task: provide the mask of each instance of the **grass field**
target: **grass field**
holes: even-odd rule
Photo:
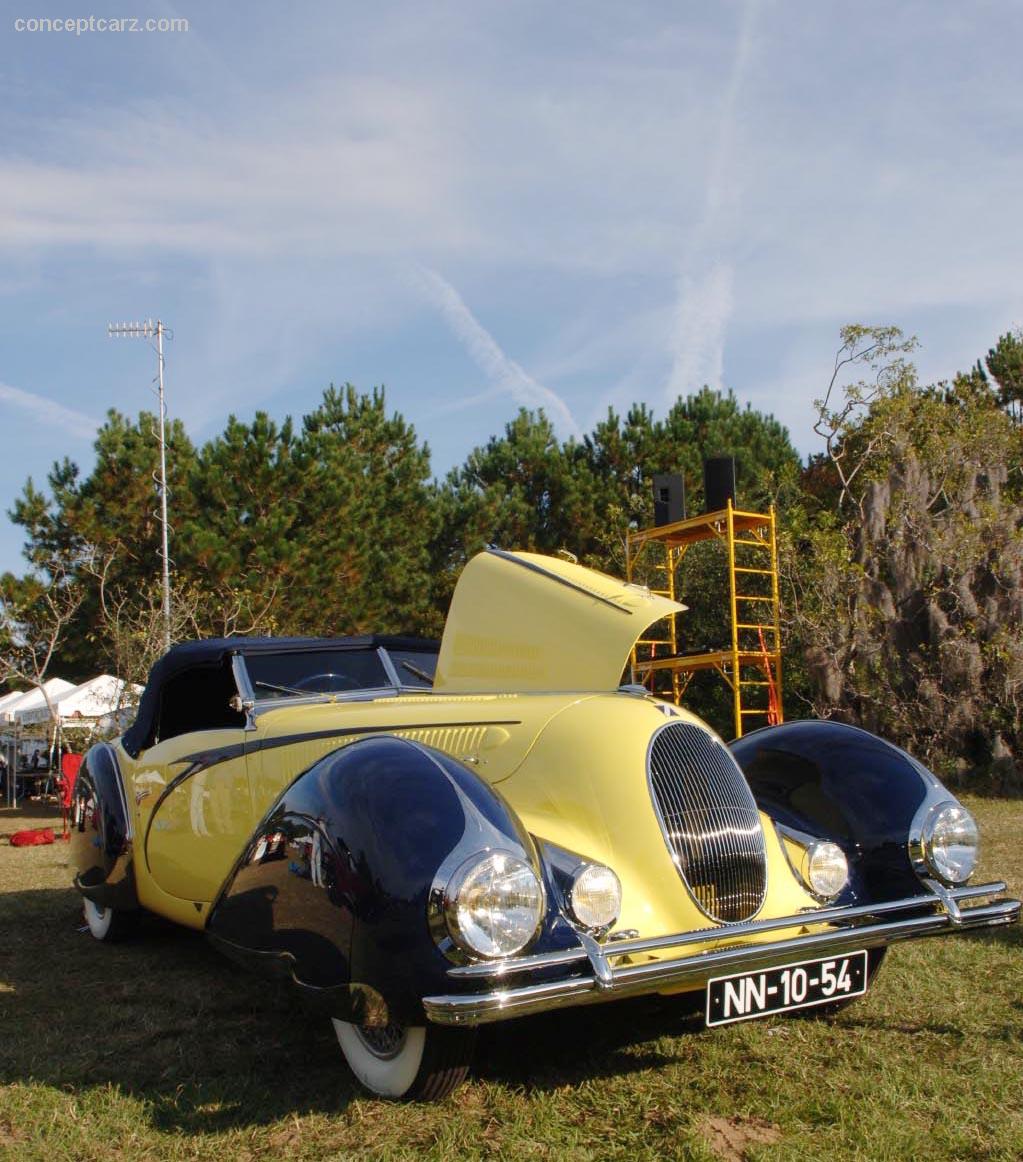
[[[101,946],[84,933],[63,845],[16,850],[0,838],[0,1157],[52,1159],[219,1158],[788,1159],[1018,1159],[1023,1157],[1023,935],[1018,927],[989,935],[922,941],[893,948],[872,993],[832,1020],[771,1019],[712,1031],[668,1001],[636,1001],[523,1020],[481,1032],[474,1078],[438,1106],[398,1106],[362,1097],[347,1073],[328,1022],[303,1010],[286,988],[248,977],[217,955],[201,937],[151,921],[131,945]],[[982,875],[1007,879],[1014,894],[1023,892],[1023,803],[972,800],[985,844]],[[0,813],[0,836],[42,821]]]

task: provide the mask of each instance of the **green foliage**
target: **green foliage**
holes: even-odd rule
[[[663,421],[655,421],[646,407],[632,407],[623,426],[618,416],[611,411],[586,442],[587,455],[594,473],[607,492],[602,514],[613,503],[633,527],[647,527],[653,523],[652,479],[655,474],[672,473],[682,475],[689,514],[703,510],[703,461],[711,456],[735,457],[738,504],[754,510],[766,508],[795,476],[800,463],[786,429],[773,417],[740,405],[732,392],[721,393],[705,387],[697,393],[676,400]]]
[[[916,369],[907,358],[918,345],[914,337],[907,338],[898,327],[852,324],[843,327],[831,377],[824,397],[813,401],[816,418],[813,429],[825,443],[826,476],[818,481],[827,505],[831,493],[840,512],[851,501],[856,503],[863,481],[859,479],[864,468],[884,453],[889,437],[885,427],[871,424],[871,411],[876,400],[910,395],[917,387]],[[849,373],[860,375],[858,379],[846,380]],[[829,490],[826,484],[829,476],[832,482]]]
[[[342,391],[330,387],[297,436],[289,419],[279,427],[261,412],[248,425],[231,416],[224,432],[196,452],[179,421],[167,425],[167,460],[171,522],[172,638],[263,632],[338,634],[376,630],[437,631],[428,546],[434,525],[428,451],[400,416],[387,416],[382,388],[365,397],[348,384]],[[158,447],[153,433],[154,417],[143,412],[135,423],[112,410],[96,439],[97,464],[85,479],[67,459],[51,470],[48,497],[29,481],[9,516],[27,532],[26,556],[41,576],[60,574],[74,579],[84,594],[70,631],[62,635],[55,664],[69,677],[91,677],[98,663],[137,680],[163,647],[158,588],[160,553]]]
[[[9,514],[27,533],[25,555],[35,570],[45,576],[62,576],[82,586],[82,600],[67,633],[63,635],[54,663],[64,676],[83,679],[96,674],[95,628],[102,617],[100,584],[110,593],[135,594],[144,589],[157,569],[161,550],[158,483],[159,453],[155,433],[156,417],[143,411],[135,422],[111,409],[95,440],[96,463],[90,475],[83,479],[77,466],[67,459],[54,465],[48,477],[49,497],[37,490],[30,478]],[[175,517],[172,527],[188,520],[193,511],[188,476],[196,453],[180,421],[171,421],[166,429],[168,486]],[[172,532],[171,558],[179,547]]]
[[[193,513],[181,526],[181,540],[189,573],[205,576],[223,584],[240,585],[250,589],[267,590],[291,580],[295,554],[292,534],[296,518],[299,475],[294,462],[295,442],[290,418],[280,428],[261,411],[248,426],[231,415],[224,432],[200,449],[192,465],[188,485]]]
[[[551,553],[561,548],[586,553],[596,521],[597,492],[593,475],[578,443],[560,444],[546,415],[521,409],[516,418],[506,425],[503,437],[492,437],[485,447],[472,450],[462,467],[450,472],[438,496],[442,516],[439,541],[435,551],[450,573],[457,573],[467,558],[491,542],[505,548]]]
[[[329,387],[319,408],[304,418],[302,433],[295,450],[296,484],[294,495],[295,515],[292,530],[295,570],[289,582],[288,605],[281,615],[282,626],[293,632],[338,634],[368,632],[429,632],[440,628],[432,606],[433,586],[430,565],[430,546],[435,520],[428,447],[418,441],[414,429],[399,414],[387,415],[383,388],[362,396],[348,383],[342,391]]]
[[[68,538],[78,551],[92,551],[105,561],[111,561],[110,579],[126,585],[135,584],[141,576],[149,576],[154,562],[159,560],[161,545],[159,514],[159,452],[155,435],[157,420],[151,413],[140,413],[135,423],[112,409],[96,440],[97,463],[88,477],[81,481],[76,469],[71,486],[65,490],[55,486],[53,473],[50,478],[57,526],[68,528]],[[166,451],[168,494],[176,516],[172,528],[180,527],[194,513],[189,482],[196,452],[180,421],[172,420],[166,424]],[[172,560],[178,549],[177,538],[172,535],[170,548]]]
[[[987,369],[998,385],[999,404],[1005,408],[1017,423],[1023,418],[1023,330],[1018,329],[1014,332],[1005,334],[1000,337],[995,347],[989,350],[986,360]]]
[[[901,358],[898,335],[892,335],[882,357],[892,359],[866,396],[854,385],[852,398],[821,417],[830,434],[828,459],[811,465],[815,481],[831,473],[832,488],[811,488],[803,505],[789,509],[782,545],[791,644],[797,647],[810,680],[805,688],[815,713],[843,717],[900,743],[953,779],[994,767],[1008,786],[1014,782],[1011,756],[1020,754],[1019,698],[1023,690],[1023,648],[1019,628],[1023,614],[1023,519],[1018,480],[1023,448],[1023,433],[999,407],[983,376],[975,371],[933,388],[918,388],[911,368]]]
[[[682,474],[690,513],[703,509],[702,460],[716,454],[736,457],[738,495],[743,505],[764,508],[796,485],[800,463],[786,431],[774,418],[739,405],[734,395],[706,389],[676,401],[663,420],[656,420],[646,405],[634,405],[623,417],[611,410],[581,442],[560,443],[546,415],[523,410],[483,447],[474,449],[461,467],[449,473],[437,496],[440,518],[433,556],[442,586],[438,603],[444,607],[465,560],[488,543],[546,553],[570,551],[581,563],[625,576],[627,531],[653,524],[652,479],[658,473]],[[694,550],[678,580],[690,609],[682,624],[687,648],[702,642],[714,647],[727,642],[725,560],[714,544]],[[691,689],[690,704],[726,733],[732,728],[730,707],[723,682],[698,680]],[[661,555],[649,552],[639,561],[633,577],[660,589],[667,583],[656,567]]]
[[[704,509],[702,463],[710,455],[736,458],[739,507],[778,510],[782,565],[787,714],[838,715],[877,730],[946,769],[1006,765],[1020,752],[1023,490],[1023,333],[1003,334],[983,362],[935,387],[920,387],[910,357],[917,343],[895,327],[846,326],[814,423],[825,449],[802,466],[784,428],[774,419],[707,387],[678,401],[659,419],[643,404],[605,415],[580,441],[561,442],[544,412],[521,411],[441,482],[431,481],[429,450],[399,413],[388,413],[384,392],[331,387],[302,422],[230,418],[223,432],[196,449],[178,422],[168,425],[174,637],[254,632],[337,634],[377,631],[439,634],[455,580],[467,559],[486,544],[549,553],[568,551],[585,564],[624,576],[627,532],[653,524],[652,477],[663,472],[682,474],[690,514]],[[25,531],[30,577],[19,584],[56,593],[55,578],[79,595],[53,644],[53,671],[84,678],[101,665],[137,679],[161,647],[157,454],[153,415],[130,419],[112,410],[97,435],[95,468],[86,476],[67,458],[53,466],[43,490],[28,480],[10,515]],[[683,650],[708,650],[728,642],[726,562],[720,544],[692,547],[674,582],[689,611],[678,622]],[[712,674],[690,685],[687,703],[725,734],[732,728],[726,685]],[[631,566],[634,579],[662,589],[661,554],[649,550]]]

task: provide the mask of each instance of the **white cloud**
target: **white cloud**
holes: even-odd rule
[[[332,79],[310,83],[282,96],[261,94],[239,111],[162,108],[136,102],[123,111],[84,110],[51,126],[44,149],[6,161],[0,195],[1,245],[8,249],[95,244],[118,250],[223,255],[336,254],[397,253],[431,238],[438,243],[462,241],[465,231],[451,206],[449,141],[435,103],[402,86],[363,78],[358,83]]]
[[[706,383],[720,389],[723,378],[724,337],[733,306],[732,290],[733,270],[729,264],[718,262],[696,276],[684,273],[679,280],[679,295],[672,339],[672,365],[666,389],[667,402],[672,403],[677,397],[697,390]]]
[[[278,6],[245,23],[208,5],[187,38],[135,44],[24,38],[6,82],[5,147],[0,158],[0,284],[8,343],[22,348],[13,380],[45,384],[52,397],[98,412],[129,390],[89,348],[70,363],[50,337],[53,324],[95,332],[121,312],[162,311],[180,330],[168,357],[171,413],[212,431],[230,409],[300,410],[330,377],[387,382],[393,405],[413,413],[423,436],[452,450],[487,439],[508,399],[546,408],[563,433],[637,400],[657,405],[724,375],[742,398],[778,399],[795,431],[814,389],[811,372],[845,320],[895,322],[919,333],[929,352],[947,334],[952,371],[980,334],[986,350],[1003,320],[1023,318],[1018,206],[1023,198],[1023,162],[1015,145],[1023,104],[1016,54],[1023,8],[993,2],[998,19],[969,21],[955,4],[936,5],[922,37],[918,6],[763,6],[753,3],[563,7],[392,4],[387,13],[315,2],[300,20]],[[433,370],[421,308],[425,294],[472,355],[459,376]],[[395,272],[417,262],[488,288],[485,330],[449,283],[427,275],[414,298]],[[532,337],[527,372],[499,347],[521,320]],[[0,462],[28,456],[12,426]],[[863,29],[884,25],[885,37],[863,38]]]
[[[743,10],[731,69],[721,103],[714,145],[708,169],[703,215],[695,229],[678,280],[675,320],[670,342],[672,361],[665,392],[669,405],[679,396],[698,389],[705,383],[720,389],[723,385],[724,341],[733,306],[734,266],[723,257],[728,248],[721,236],[729,231],[728,217],[739,204],[739,177],[734,163],[737,108],[751,58],[759,0],[747,0]]]
[[[43,396],[0,382],[0,399],[18,409],[28,414],[40,423],[56,427],[75,438],[85,440],[92,440],[100,426],[100,422],[76,410],[67,407]]]
[[[450,328],[473,360],[493,385],[509,395],[521,405],[533,409],[542,408],[562,437],[570,436],[581,437],[580,429],[565,401],[557,394],[533,378],[516,362],[507,356],[491,335],[477,320],[454,287],[436,271],[421,266],[413,274],[413,281],[418,284],[424,295],[440,312]]]

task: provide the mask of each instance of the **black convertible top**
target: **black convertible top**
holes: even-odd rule
[[[235,654],[248,655],[310,651],[360,649],[383,647],[395,649],[438,651],[438,641],[409,636],[372,634],[334,638],[296,637],[246,637],[212,638],[182,643],[173,647],[155,663],[150,672],[134,724],[123,734],[122,743],[129,754],[137,754],[151,734],[159,714],[162,689],[166,682],[181,671],[199,666],[218,666],[228,657]]]

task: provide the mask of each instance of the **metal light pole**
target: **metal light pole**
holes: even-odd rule
[[[108,336],[115,337],[156,338],[156,349],[158,357],[158,389],[159,411],[158,437],[160,457],[159,482],[161,505],[163,619],[165,650],[169,650],[171,643],[171,610],[167,489],[165,424],[166,411],[164,392],[164,364],[163,343],[164,335],[171,339],[174,335],[158,320],[154,323],[150,318],[144,321],[108,325]]]

